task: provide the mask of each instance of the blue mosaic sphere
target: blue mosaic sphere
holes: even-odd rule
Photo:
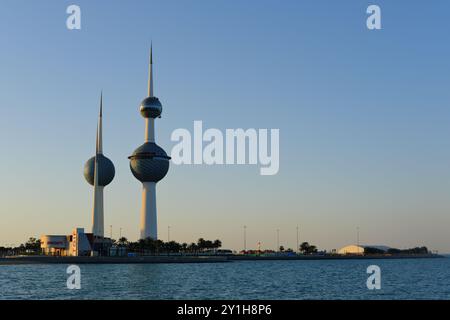
[[[141,115],[145,118],[156,118],[160,116],[162,112],[162,106],[158,98],[156,97],[147,97],[141,102],[140,111]]]
[[[135,150],[130,158],[130,168],[135,178],[142,182],[157,182],[165,177],[169,169],[169,162],[170,158],[164,150],[153,142],[146,142]]]
[[[115,168],[111,160],[101,154],[97,155],[98,167],[98,186],[106,186],[111,183],[115,175]],[[95,156],[87,161],[84,167],[84,176],[89,184],[94,185],[95,158]]]

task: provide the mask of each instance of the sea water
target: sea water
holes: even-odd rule
[[[0,266],[0,299],[450,299],[450,258],[436,259],[364,260],[239,261],[226,263],[146,264],[135,264],[79,265],[81,273],[81,288],[72,290],[67,288],[67,279],[71,276],[66,273],[68,265],[28,265]],[[381,271],[381,288],[377,290],[369,290],[366,283],[369,276],[366,269],[371,265],[378,265]]]

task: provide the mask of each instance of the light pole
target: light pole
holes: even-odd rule
[[[296,231],[296,251],[298,254],[299,250],[299,228],[297,224]]]
[[[247,226],[245,224],[243,228],[244,228],[244,254],[246,251],[246,230]]]
[[[119,231],[119,239],[123,238],[122,237],[122,228],[120,228]]]
[[[357,241],[358,253],[360,253],[359,237],[359,227],[357,227]]]
[[[112,241],[112,225],[110,225],[110,238]]]
[[[168,226],[168,242],[170,242],[170,226]]]
[[[279,242],[279,229],[277,229],[277,247],[276,252],[279,252],[279,247],[280,249]]]

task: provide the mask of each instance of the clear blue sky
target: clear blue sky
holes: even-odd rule
[[[203,120],[204,126],[218,128],[280,128],[280,174],[261,177],[257,166],[172,166],[167,177],[158,186],[159,233],[162,239],[167,240],[167,225],[172,226],[171,238],[180,241],[193,241],[200,237],[222,239],[225,247],[242,248],[242,226],[247,224],[248,248],[261,241],[263,249],[276,247],[276,228],[280,229],[280,245],[295,247],[295,225],[300,225],[300,238],[326,249],[338,248],[356,241],[356,226],[361,228],[361,242],[402,247],[425,245],[433,249],[450,252],[450,45],[448,40],[450,3],[445,1],[272,1],[1,1],[0,20],[0,245],[23,242],[30,236],[68,233],[75,227],[91,228],[92,189],[82,177],[83,163],[94,154],[96,119],[100,89],[104,91],[104,152],[116,165],[116,177],[105,193],[105,231],[112,223],[115,238],[120,231],[132,241],[138,237],[141,185],[130,173],[127,156],[143,142],[144,122],[138,112],[139,103],[146,96],[148,47],[153,39],[155,71],[155,93],[163,103],[163,118],[157,120],[157,142],[169,152],[173,146],[169,136],[175,128],[192,128],[194,120]],[[382,31],[369,31],[366,27],[366,7],[377,3],[382,9]],[[66,27],[66,7],[71,4],[80,5],[82,13],[82,30],[70,32]]]

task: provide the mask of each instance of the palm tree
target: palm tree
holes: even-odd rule
[[[128,242],[128,241],[126,237],[122,237],[118,239],[117,244],[120,246],[127,246]]]
[[[218,239],[216,239],[213,243],[213,247],[217,249],[221,247],[222,246],[222,242]]]
[[[311,245],[307,242],[303,242],[300,246],[300,252],[302,252],[304,254],[310,254],[317,253],[318,250],[316,246],[315,245]]]
[[[308,253],[310,254],[317,253],[318,251],[317,247],[315,245],[311,245],[309,248],[309,249]]]
[[[197,242],[197,248],[200,250],[204,249],[205,247],[206,249],[206,240],[205,242],[204,238],[199,238]]]
[[[188,251],[190,251],[192,253],[196,253],[198,250],[199,249],[197,244],[193,243],[191,243],[188,247]]]
[[[212,241],[208,240],[206,240],[204,244],[204,246],[207,250],[208,249],[214,248],[213,243]]]
[[[37,239],[33,237],[30,237],[28,241],[27,241],[25,245],[26,249],[33,249],[31,250],[39,249],[40,247],[40,240]]]
[[[167,243],[165,243],[166,251],[173,253],[181,252],[180,251],[181,247],[181,245],[175,241],[171,241]]]
[[[300,252],[304,253],[302,254],[307,254],[310,246],[308,242],[303,242],[300,246]]]

